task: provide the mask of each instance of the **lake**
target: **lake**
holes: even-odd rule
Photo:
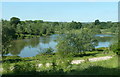
[[[28,57],[32,57],[37,55],[38,54],[39,54],[44,51],[45,48],[49,48],[50,47],[54,49],[55,52],[56,50],[56,46],[58,42],[56,40],[58,35],[59,36],[58,34],[54,34],[54,35],[43,37],[44,36],[40,37],[37,37],[29,39],[15,40],[13,41],[11,47],[9,49],[9,53],[5,55],[7,56],[11,56],[15,55],[13,56]],[[96,48],[103,47],[110,47],[108,46],[112,43],[113,39],[113,35],[109,35],[99,34],[94,36],[98,39],[99,43],[98,41],[98,46],[94,47]]]

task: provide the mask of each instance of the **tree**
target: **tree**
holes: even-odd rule
[[[5,26],[4,24],[2,27],[2,55],[6,53],[8,48],[9,48],[11,40],[12,41],[15,37],[16,39],[15,31],[16,30],[10,27],[6,27],[10,25]]]
[[[19,24],[17,24],[16,33],[21,34],[22,34],[23,30],[23,25]]]
[[[53,22],[53,26],[58,26],[60,24],[57,22]]]
[[[97,19],[96,21],[95,19],[95,25],[99,25],[100,23],[101,22]]]
[[[115,43],[110,46],[110,49],[115,53],[118,55],[120,55],[120,46],[119,48],[120,44],[120,41],[119,43]]]
[[[50,46],[49,48],[45,48],[43,53],[42,54],[48,55],[53,54],[53,50],[54,51]]]
[[[63,55],[69,55],[73,56],[74,53],[79,53],[83,54],[81,53],[85,54],[85,51],[92,51],[95,47],[97,45],[97,41],[92,34],[92,32],[86,29],[85,29],[81,30],[81,31],[78,35],[78,33],[73,34],[73,33],[68,34],[60,38],[60,40],[57,46],[58,52]]]
[[[83,25],[79,22],[71,21],[73,22],[68,23],[67,28],[71,30],[72,29],[80,29],[82,26]]]
[[[41,32],[42,34],[46,34],[47,32],[47,27],[41,27],[43,28]]]
[[[45,21],[41,20],[35,20],[34,23],[43,23]]]
[[[19,22],[20,24],[20,19],[16,17],[12,17],[10,20],[10,24],[14,26],[16,29],[16,26]]]

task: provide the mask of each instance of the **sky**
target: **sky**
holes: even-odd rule
[[[120,0],[0,0],[3,2],[118,2]]]
[[[73,21],[88,22],[92,22],[98,19],[101,21],[118,21],[118,2],[2,2],[2,18],[5,19],[9,20],[12,17],[17,17],[21,19],[22,20],[39,20],[50,21],[67,22]]]

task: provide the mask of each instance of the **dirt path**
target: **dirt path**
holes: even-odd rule
[[[113,57],[111,56],[105,56],[103,57],[99,57],[93,58],[89,58],[88,61],[93,62],[103,60],[107,60]],[[84,58],[83,60],[74,60],[70,63],[73,64],[79,64],[83,62],[85,62]]]
[[[105,57],[101,57],[89,58],[88,61],[92,62],[104,60],[107,60],[113,57],[114,56],[103,56]],[[85,62],[85,60],[83,59],[81,60],[74,60],[70,63],[73,64],[79,64]],[[46,67],[48,67],[52,65],[50,63],[46,63]],[[38,64],[38,67],[40,67],[44,64],[39,63],[41,64]],[[2,72],[3,68],[0,67],[0,72]]]
[[[107,60],[113,57],[114,56],[103,56],[105,57],[101,57],[89,58],[88,61],[91,62],[99,61],[103,60]],[[70,63],[73,64],[79,64],[85,62],[85,60],[83,59],[81,60],[74,60]],[[53,64],[47,63],[46,62],[46,66],[48,67]],[[42,67],[43,64],[39,63],[41,64],[38,64],[38,67]]]

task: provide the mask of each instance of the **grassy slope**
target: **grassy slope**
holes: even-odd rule
[[[54,57],[44,57],[38,56],[40,57],[29,58],[25,58],[21,60],[23,61],[14,62],[14,61],[10,63],[9,61],[5,63],[3,63],[3,66],[5,70],[3,73],[5,75],[12,74],[10,75],[21,74],[37,74],[35,75],[44,74],[57,74],[72,75],[76,74],[85,75],[114,75],[118,74],[118,61],[117,56],[113,57],[112,59],[108,60],[93,62],[89,62],[83,63],[76,65],[70,65],[64,64],[59,67],[57,65],[57,70],[55,71],[53,71],[53,67],[47,67],[49,68],[44,67],[42,68],[38,68],[39,71],[36,72],[36,68],[33,68],[37,66],[36,65],[40,63],[44,64],[48,62],[52,62],[52,58]],[[99,54],[91,55],[83,57],[74,57],[74,59],[82,59],[94,57],[96,56],[97,57],[101,56],[114,55],[113,53],[108,54],[104,54],[100,53]],[[12,66],[14,66],[17,65],[19,66],[15,69],[20,72],[10,71],[10,70]],[[93,53],[97,53],[97,51],[93,52],[88,52],[87,54]],[[5,58],[7,59],[3,59],[6,60],[10,59],[11,58]],[[34,60],[32,61],[25,61],[27,60]],[[17,57],[17,60],[22,59],[20,58],[18,59]],[[11,57],[12,60],[13,58]],[[38,59],[37,61],[35,60]],[[66,58],[65,60],[67,60]],[[15,60],[15,57],[14,58]]]
[[[78,65],[74,65],[73,68],[76,69],[72,72],[71,73],[71,74],[75,74],[90,75],[118,75],[119,74],[118,69],[118,57],[116,56],[111,59],[102,61],[92,62],[83,63]]]
[[[101,61],[94,62],[90,62],[82,63],[78,65],[71,65],[73,66],[69,69],[65,68],[66,69],[60,69],[55,71],[55,70],[50,71],[50,69],[54,69],[50,67],[51,68],[44,68],[44,70],[38,71],[36,73],[36,70],[28,65],[29,64],[33,63],[31,62],[27,63],[23,62],[20,63],[22,68],[25,68],[23,73],[23,71],[21,71],[21,73],[19,68],[19,72],[9,72],[5,73],[5,72],[2,74],[6,75],[11,74],[9,75],[22,74],[30,74],[41,75],[45,75],[43,74],[48,75],[61,75],[59,74],[66,75],[117,75],[120,73],[117,71],[120,71],[120,69],[118,69],[118,61],[117,56],[113,57],[112,59]],[[7,68],[9,65],[10,64],[6,64]],[[27,64],[27,66],[24,65]]]

